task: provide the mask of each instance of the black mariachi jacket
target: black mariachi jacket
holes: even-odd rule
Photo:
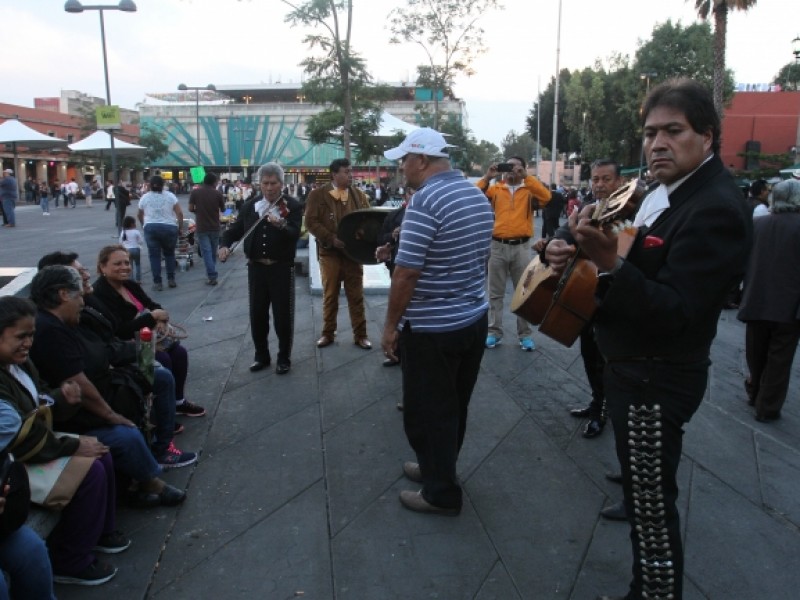
[[[595,317],[595,330],[599,348],[607,359],[639,357],[662,357],[681,362],[707,358],[717,327],[717,322],[727,293],[735,283],[741,280],[752,243],[752,219],[745,199],[719,158],[715,156],[703,165],[669,196],[670,206],[648,227],[641,227],[626,259],[605,292]]]
[[[276,260],[282,263],[293,263],[295,257],[297,241],[299,239],[302,223],[302,212],[299,202],[293,197],[282,195],[279,201],[284,207],[286,223],[284,228],[275,227],[264,220],[243,241],[244,254],[249,258],[255,258],[262,257],[262,253],[255,244],[259,242],[263,244],[263,257]],[[264,197],[259,195],[245,202],[239,212],[237,220],[224,232],[220,246],[229,248],[234,242],[241,240],[250,228],[258,222],[259,216],[255,209],[255,204]]]

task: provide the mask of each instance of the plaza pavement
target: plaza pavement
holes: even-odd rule
[[[402,432],[402,415],[394,406],[400,398],[401,369],[384,369],[378,345],[386,303],[385,295],[366,295],[368,330],[376,349],[366,352],[353,345],[343,295],[340,308],[340,333],[334,345],[318,351],[313,344],[320,332],[321,297],[310,294],[308,277],[296,278],[296,313],[292,373],[282,377],[270,369],[254,375],[247,370],[254,354],[248,330],[245,262],[240,253],[220,268],[220,286],[207,287],[201,262],[177,276],[178,288],[152,293],[189,332],[190,366],[187,397],[208,409],[205,419],[184,419],[186,431],[175,439],[180,448],[203,452],[196,466],[167,472],[165,480],[188,489],[188,500],[179,508],[142,511],[119,509],[119,525],[134,541],[128,552],[110,558],[120,568],[116,579],[98,588],[57,587],[59,599],[241,599],[376,600],[404,599],[590,600],[598,593],[624,593],[631,567],[627,525],[600,520],[598,510],[621,497],[620,488],[603,477],[615,464],[612,431],[590,441],[580,437],[581,422],[568,416],[567,408],[587,403],[590,397],[577,347],[567,349],[538,334],[534,353],[522,353],[514,342],[512,318],[506,316],[506,342],[484,355],[458,471],[465,489],[464,509],[457,519],[420,515],[401,508],[398,491],[415,487],[401,476],[402,462],[413,458]],[[800,591],[800,405],[797,363],[783,420],[765,425],[754,421],[742,388],[744,327],[729,310],[721,317],[706,399],[686,430],[679,499],[686,546],[686,600],[791,600]],[[54,209],[44,218],[37,207],[19,207],[16,230],[0,229],[0,267],[33,266],[45,251],[74,248],[89,267],[101,245],[113,242],[113,213],[94,208]],[[145,288],[151,280],[145,263]]]

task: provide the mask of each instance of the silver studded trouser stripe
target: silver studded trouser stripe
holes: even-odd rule
[[[678,600],[682,598],[683,554],[679,516],[676,505],[678,495],[677,471],[681,453],[683,428],[697,409],[706,390],[708,361],[686,364],[673,364],[655,360],[640,360],[627,362],[610,362],[606,367],[604,381],[610,416],[613,422],[617,453],[622,470],[625,502],[631,524],[631,536],[633,556],[633,580],[631,584],[631,597],[635,599],[662,600]]]

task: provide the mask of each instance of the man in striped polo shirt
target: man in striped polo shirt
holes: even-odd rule
[[[451,147],[440,133],[429,128],[420,128],[409,134],[399,146],[385,152],[386,159],[399,160],[408,185],[418,189],[406,209],[382,339],[382,347],[387,358],[394,359],[399,344],[402,355],[404,414],[404,430],[418,461],[403,464],[403,472],[408,479],[422,484],[422,490],[401,492],[400,501],[406,508],[419,512],[444,515],[458,515],[462,505],[462,492],[456,474],[456,463],[464,438],[469,402],[478,374],[488,327],[485,276],[493,225],[493,213],[482,192],[466,180],[461,172],[451,168],[446,148]]]

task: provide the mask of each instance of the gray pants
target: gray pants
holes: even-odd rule
[[[503,306],[508,276],[510,275],[515,289],[525,269],[532,259],[529,242],[514,245],[504,244],[495,240],[491,240],[491,252],[488,265],[489,310],[488,317],[488,334],[498,338],[503,338]],[[519,339],[531,336],[531,328],[528,322],[521,317],[517,317],[517,334]]]

